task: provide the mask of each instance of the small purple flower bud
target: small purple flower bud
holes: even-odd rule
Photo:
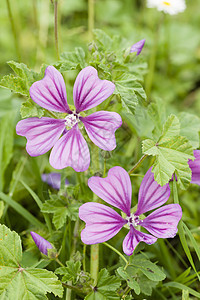
[[[53,247],[50,242],[49,242],[38,234],[34,232],[30,231],[32,232],[30,232],[33,239],[36,245],[40,251],[41,252],[46,255],[48,255],[48,249],[53,249]]]
[[[138,56],[141,52],[143,48],[145,43],[145,39],[143,39],[133,45],[132,46],[130,50],[130,53],[135,52],[137,52],[136,56],[137,55]]]
[[[43,173],[41,177],[43,182],[47,183],[49,185],[53,188],[57,190],[59,190],[61,186],[61,174],[59,173],[51,173],[47,174]],[[65,181],[65,185],[68,185],[69,183],[67,179]]]

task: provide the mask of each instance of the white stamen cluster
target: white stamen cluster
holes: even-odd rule
[[[128,225],[130,228],[130,224],[131,225],[135,226],[133,227],[138,226],[139,222],[141,221],[139,217],[140,216],[135,216],[134,214],[130,214],[132,215],[128,217],[127,215],[126,220],[129,222],[125,225]]]
[[[179,13],[184,11],[186,9],[186,5],[185,0],[165,0],[167,1],[161,0],[147,0],[147,7],[151,8],[155,7],[156,8],[160,11],[162,11],[171,15],[175,15]]]
[[[65,117],[65,124],[67,128],[71,128],[81,120],[79,120],[79,116],[80,115],[76,114],[72,113],[74,114],[69,114],[69,115]]]

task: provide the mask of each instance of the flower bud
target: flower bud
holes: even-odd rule
[[[30,232],[33,239],[36,245],[40,251],[41,252],[46,255],[48,255],[48,249],[53,249],[53,247],[50,242],[49,242],[38,234],[32,231]]]

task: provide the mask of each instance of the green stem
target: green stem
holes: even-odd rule
[[[104,157],[104,168],[103,177],[107,176],[106,175],[106,159]]]
[[[133,173],[142,163],[144,161],[148,155],[143,155],[140,159],[133,167],[128,173],[129,173],[129,175]]]
[[[54,3],[54,27],[55,41],[55,45],[57,57],[58,61],[60,58],[59,52],[58,37],[58,0],[55,0]]]
[[[86,293],[82,293],[84,292],[78,288],[65,283],[62,283],[63,286],[69,289],[73,290],[79,294],[84,294]]]
[[[13,35],[15,44],[16,53],[19,61],[21,60],[19,46],[19,39],[18,41],[19,34],[17,33],[17,29],[15,28],[17,28],[14,22],[14,21],[11,9],[10,0],[6,0],[7,4],[7,7],[9,18],[11,25]]]
[[[97,281],[99,266],[99,244],[93,244],[95,245],[91,245],[91,249],[90,266],[90,273],[92,278],[94,279],[96,285]]]
[[[154,30],[154,44],[151,53],[149,63],[149,71],[147,75],[146,80],[145,88],[147,96],[148,101],[150,102],[149,100],[151,93],[151,91],[153,83],[154,76],[156,63],[156,59],[158,47],[159,38],[159,34],[162,21],[161,19],[157,25],[156,23],[156,27]],[[162,18],[163,20],[163,15]]]
[[[129,263],[125,257],[115,248],[109,244],[105,242],[103,242],[103,244],[110,248],[112,250],[122,258],[126,264],[124,268],[125,270],[129,264]]]
[[[57,258],[55,259],[58,264],[62,267],[65,267],[63,263]]]
[[[88,26],[89,40],[92,40],[93,36],[94,22],[94,0],[88,0]]]
[[[83,247],[83,271],[86,272],[86,244],[84,244]]]

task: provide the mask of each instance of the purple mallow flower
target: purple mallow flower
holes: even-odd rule
[[[53,172],[51,173],[46,174],[44,172],[41,176],[43,182],[47,183],[49,185],[53,188],[59,190],[61,186],[61,175],[60,173],[56,173]],[[65,181],[65,185],[68,185],[69,183],[67,179]]]
[[[134,52],[138,53],[136,55],[138,56],[141,52],[143,48],[145,43],[145,39],[143,39],[137,42],[138,43],[133,44],[130,50],[131,53]]]
[[[78,75],[75,82],[73,90],[73,95],[75,111],[71,111],[68,105],[65,84],[62,75],[52,66],[48,66],[45,72],[45,75],[43,79],[34,83],[30,89],[30,95],[33,101],[45,109],[56,112],[69,114],[65,118],[57,119],[46,117],[39,118],[35,117],[22,120],[18,122],[16,129],[17,134],[27,138],[26,151],[32,156],[38,156],[47,152],[53,147],[50,156],[50,164],[56,169],[61,169],[70,166],[77,172],[81,172],[88,169],[90,162],[90,155],[88,146],[79,128],[79,125],[84,126],[87,133],[92,142],[102,149],[109,151],[113,150],[116,146],[115,133],[116,129],[122,125],[122,121],[120,115],[114,112],[102,111],[98,111],[86,116],[81,116],[81,112],[95,107],[104,101],[114,92],[115,86],[112,82],[105,80],[99,80],[96,68],[89,66],[83,69]]]
[[[124,218],[111,208],[102,204],[89,202],[82,205],[79,209],[79,217],[86,223],[86,227],[81,231],[81,238],[84,244],[94,244],[104,242],[110,239],[117,234],[124,225],[127,225],[130,229],[123,242],[123,250],[126,255],[132,255],[134,250],[138,243],[142,241],[148,244],[152,244],[156,242],[157,238],[171,238],[175,236],[177,232],[177,225],[182,216],[182,210],[179,204],[170,204],[159,208],[158,207],[164,204],[168,199],[170,195],[169,183],[162,187],[154,180],[154,176],[150,168],[143,179],[139,190],[138,205],[137,209],[135,213],[131,213],[131,202],[132,190],[130,178],[127,172],[122,168],[117,166],[110,169],[106,178],[95,177],[91,177],[88,182],[90,189],[99,197],[109,204],[123,211],[127,216]],[[146,218],[143,219],[139,216],[156,208],[158,208],[153,212],[149,214]],[[137,226],[142,226],[152,234],[149,234],[139,231]]]
[[[50,242],[49,242],[38,234],[32,231],[30,232],[33,239],[36,245],[40,251],[41,252],[46,255],[48,255],[48,249],[53,249],[53,247]]]
[[[190,168],[192,172],[192,176],[191,183],[195,184],[200,185],[200,150],[194,150],[193,153],[195,158],[194,161],[190,160],[188,160],[188,163]]]

